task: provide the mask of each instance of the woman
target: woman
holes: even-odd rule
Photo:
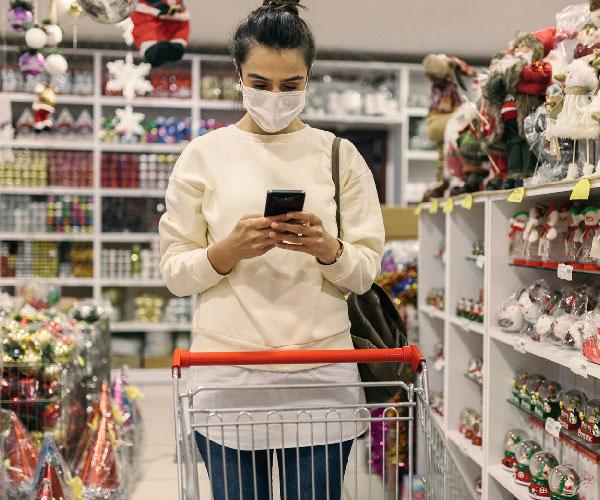
[[[160,221],[161,271],[168,288],[177,296],[200,294],[194,318],[192,351],[246,351],[272,349],[352,349],[345,292],[367,292],[378,272],[384,237],[382,217],[373,177],[363,158],[349,141],[342,141],[340,152],[341,230],[338,240],[331,157],[333,134],[306,126],[298,117],[304,106],[307,83],[316,50],[312,33],[298,13],[297,0],[267,0],[237,28],[230,48],[243,88],[243,102],[247,112],[239,122],[196,139],[187,146],[175,166],[166,194],[167,211]],[[269,498],[272,453],[264,450],[277,450],[282,496],[289,500],[311,498],[340,499],[343,474],[354,438],[364,430],[353,411],[344,413],[355,421],[335,427],[335,433],[325,425],[262,426],[241,425],[238,412],[221,413],[221,429],[206,428],[196,435],[201,454],[209,470],[214,499]],[[195,368],[189,372],[190,388],[224,385],[242,386],[246,390],[202,390],[194,399],[194,407],[204,411],[210,408],[273,408],[296,422],[297,408],[314,407],[310,416],[324,418],[326,412],[315,409],[364,404],[364,397],[356,388],[276,389],[251,390],[255,385],[322,384],[350,384],[359,381],[357,366],[341,365]],[[305,190],[306,199],[303,211],[269,218],[263,216],[267,191],[273,189]],[[268,413],[256,410],[250,418],[257,422],[267,418]],[[211,421],[207,410],[198,420],[205,424]]]

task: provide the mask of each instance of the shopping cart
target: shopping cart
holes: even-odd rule
[[[423,474],[426,498],[443,500],[447,467],[452,461],[447,459],[445,441],[431,416],[428,401],[427,372],[424,359],[416,345],[399,349],[270,351],[223,353],[197,353],[175,350],[172,365],[179,500],[212,499],[208,478],[213,476],[210,451],[205,466],[197,463],[197,432],[219,445],[223,463],[233,447],[239,466],[241,453],[252,453],[253,499],[263,498],[256,491],[268,487],[268,499],[300,498],[300,473],[296,473],[296,484],[286,484],[287,473],[278,475],[272,472],[272,453],[267,454],[266,477],[257,477],[255,456],[261,451],[254,448],[254,437],[261,433],[267,441],[266,450],[287,450],[278,455],[277,467],[286,469],[285,458],[288,451],[299,453],[307,445],[303,442],[309,436],[311,451],[314,434],[324,432],[328,443],[337,442],[324,448],[340,447],[339,483],[343,500],[390,499],[413,498],[415,419],[421,423],[428,456]],[[229,385],[180,389],[181,369],[196,366],[238,366],[292,364],[364,363],[366,362],[409,363],[417,374],[416,383],[407,384],[401,381],[336,384],[268,385],[248,387]],[[403,396],[400,401],[375,404],[360,402],[355,405],[270,408],[198,408],[193,401],[206,391],[280,390],[299,391],[308,389],[331,390],[350,388],[360,391],[366,387],[390,387]],[[355,436],[363,435],[354,444],[343,476],[341,444],[344,425],[355,425]],[[233,469],[237,474],[237,483],[229,496],[227,473],[229,467],[220,467],[226,500],[238,500],[244,487],[239,467]],[[324,491],[314,492],[314,461],[311,466],[313,483],[312,498],[330,498],[329,469],[325,461],[327,487]],[[251,446],[240,447],[240,435],[246,433],[252,436]],[[199,481],[199,472],[205,477]],[[373,431],[378,425],[379,433]]]

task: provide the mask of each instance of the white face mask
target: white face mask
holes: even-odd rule
[[[268,133],[275,133],[287,128],[290,124],[304,109],[306,96],[306,89],[301,91],[271,92],[271,91],[255,89],[242,84],[243,104],[245,108],[262,130]]]

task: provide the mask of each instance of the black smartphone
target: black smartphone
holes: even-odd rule
[[[305,198],[305,192],[302,190],[269,190],[267,193],[266,204],[264,213],[265,217],[271,217],[288,213],[289,212],[299,212],[303,210]]]

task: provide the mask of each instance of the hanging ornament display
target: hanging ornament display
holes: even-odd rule
[[[25,34],[25,41],[28,47],[32,49],[39,49],[43,48],[46,44],[48,40],[47,36],[45,32],[42,28],[38,26],[34,26],[27,30]]]
[[[190,30],[189,25],[190,14],[181,0],[139,0],[134,12],[131,17],[134,25],[133,36],[136,47],[144,57],[144,59],[154,67],[170,62],[178,61],[182,58],[188,43]]]
[[[52,53],[46,57],[46,71],[49,75],[53,76],[60,75],[66,73],[68,68],[68,64],[65,58],[59,53]]]
[[[135,9],[137,0],[77,0],[77,2],[86,14],[90,16],[95,21],[104,24],[115,24],[122,21],[131,15]]]
[[[37,133],[52,128],[53,124],[53,120],[52,116],[55,110],[56,98],[55,90],[52,85],[44,84],[38,84],[35,89],[37,100],[32,107],[34,111],[34,128]]]
[[[19,58],[19,68],[25,75],[34,76],[38,76],[44,71],[46,66],[46,62],[44,56],[40,53],[35,50],[29,50],[24,52],[23,52]]]
[[[63,34],[61,28],[55,23],[49,20],[45,20],[43,24],[43,28],[46,34],[47,38],[47,44],[53,47],[57,46],[61,42],[63,38]]]
[[[127,105],[124,109],[119,109],[115,110],[117,123],[114,129],[120,134],[122,134],[126,141],[131,141],[135,135],[142,135],[144,131],[141,123],[145,117],[145,113],[134,112],[131,105]]]
[[[68,13],[70,10],[73,3],[76,3],[75,0],[55,0],[55,3],[58,15],[62,15]]]
[[[33,23],[34,19],[33,12],[33,7],[31,2],[23,0],[11,0],[10,4],[10,8],[8,12],[8,21],[10,25],[15,31],[19,32],[24,30]]]
[[[152,84],[145,78],[150,71],[151,65],[146,63],[134,64],[132,54],[128,53],[124,60],[111,61],[107,63],[107,68],[110,76],[106,86],[107,91],[112,92],[116,92],[121,91],[126,100],[131,101],[136,95],[144,95],[153,90]]]

